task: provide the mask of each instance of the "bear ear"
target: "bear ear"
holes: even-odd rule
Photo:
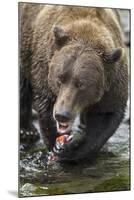
[[[58,26],[54,26],[53,30],[55,38],[55,40],[58,45],[63,45],[69,38],[69,36],[67,32],[62,28]]]
[[[110,51],[106,51],[103,55],[103,57],[106,62],[110,62],[111,63],[116,62],[120,60],[122,60],[122,59],[124,56],[124,49],[120,47],[118,48],[113,49]]]

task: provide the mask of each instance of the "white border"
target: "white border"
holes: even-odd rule
[[[125,8],[125,9],[130,8],[128,1],[122,0],[123,1],[111,0],[108,1],[104,0],[99,1],[95,0],[88,0],[90,1],[84,0],[55,0],[57,1],[53,0],[38,0],[40,1],[34,0],[27,0],[22,2],[32,2],[39,3],[37,2],[44,3],[59,4],[74,5],[80,5],[84,6],[82,5],[90,6],[105,7]]]
[[[18,11],[17,7],[18,1],[16,0],[5,0],[0,2],[0,199],[5,200],[9,199],[11,200],[16,198],[18,182],[18,166],[17,168],[18,160],[18,152],[17,154],[18,146]],[[132,36],[134,36],[134,10],[132,7],[132,1],[128,0],[107,0],[96,1],[90,0],[91,1],[83,0],[50,0],[46,1],[41,0],[39,1],[35,0],[29,1],[25,0],[25,2],[55,3],[58,4],[95,6],[102,7],[109,7],[132,8],[132,19]],[[90,198],[91,199],[98,200],[102,199],[106,200],[127,199],[131,200],[134,193],[134,183],[133,166],[131,176],[132,182],[131,186],[133,191],[123,192],[95,193],[91,194],[77,195],[51,196],[47,197],[35,197],[37,200],[45,198],[46,199],[56,200],[59,199],[80,199],[84,198],[85,200]],[[133,135],[133,128],[131,124],[132,151],[131,156],[132,156],[131,163],[134,164],[133,152],[134,154]],[[133,61],[131,66],[131,77],[133,77]],[[132,98],[133,97],[134,91],[132,89],[131,94]],[[133,47],[131,50],[131,54],[134,55]],[[133,104],[130,109],[133,111]],[[132,37],[132,47],[134,41]],[[131,84],[133,89],[133,79]],[[27,199],[33,199],[31,198],[24,198]],[[131,102],[133,102],[133,98],[132,99]]]

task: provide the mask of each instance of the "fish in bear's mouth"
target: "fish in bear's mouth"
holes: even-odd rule
[[[63,150],[64,148],[64,144],[68,143],[72,140],[73,136],[73,134],[71,134],[72,127],[72,123],[70,122],[60,122],[56,120],[57,136],[55,142],[55,144],[53,148],[53,151],[49,152],[48,157],[47,165],[48,164],[52,164],[50,163],[54,161],[58,158],[56,157],[55,156],[55,152],[56,154],[58,153],[59,155],[60,150]]]
[[[80,123],[80,114],[77,114],[73,119],[69,121],[65,121],[63,122],[59,120],[58,121],[55,117],[55,114],[54,117],[56,123],[57,135],[55,143],[55,148],[56,146],[58,150],[60,146],[62,148],[64,144],[69,143],[71,142],[74,137],[74,132],[76,135],[77,130],[78,131]]]
[[[60,143],[59,142],[63,144],[70,141],[73,137],[73,135],[71,133],[72,123],[70,122],[60,122],[56,120],[56,125],[58,136],[56,139],[56,142]]]
[[[74,136],[75,135],[78,130],[79,132],[80,118],[80,114],[78,114],[74,119],[66,122],[62,122],[55,119],[56,123],[57,132],[57,136],[55,142],[55,144],[53,150],[56,154],[57,153],[61,150],[64,149],[64,145],[67,144],[68,144],[73,140]]]

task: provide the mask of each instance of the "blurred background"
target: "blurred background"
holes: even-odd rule
[[[131,24],[130,19],[130,10],[128,10],[120,9],[119,12],[120,16],[123,29],[124,33],[124,38],[125,36],[124,41],[127,47],[128,46],[129,48],[130,44],[130,22]]]

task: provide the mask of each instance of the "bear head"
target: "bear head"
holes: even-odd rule
[[[53,110],[53,116],[57,123],[57,130],[62,134],[69,132],[73,123],[79,114],[80,115],[88,108],[100,101],[104,94],[106,89],[106,83],[105,70],[104,63],[114,63],[120,59],[122,55],[122,48],[117,48],[113,50],[109,51],[99,51],[95,48],[89,43],[81,40],[77,40],[70,38],[69,34],[59,27],[55,27],[54,29],[55,43],[57,44],[57,48],[52,58],[50,63],[49,68],[48,82],[51,89],[56,98]]]

